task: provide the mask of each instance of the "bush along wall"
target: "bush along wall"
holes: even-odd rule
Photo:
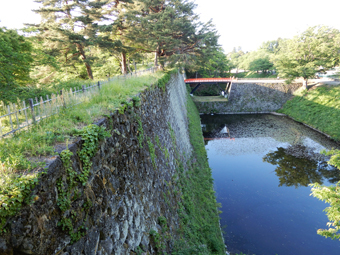
[[[224,247],[220,229],[217,205],[212,185],[211,172],[208,166],[200,126],[198,113],[187,94],[182,76],[174,72],[166,75],[158,83],[144,91],[106,118],[79,131],[79,138],[74,144],[58,145],[60,155],[49,159],[45,168],[37,170],[46,173],[41,175],[37,184],[29,196],[33,201],[23,205],[16,215],[1,219],[3,228],[0,237],[0,254],[174,254],[224,254]]]

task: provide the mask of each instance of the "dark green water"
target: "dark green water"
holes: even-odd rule
[[[298,255],[331,255],[340,254],[340,241],[327,239],[318,235],[316,231],[320,228],[326,228],[327,218],[323,211],[328,205],[310,196],[311,190],[308,184],[315,182],[330,185],[340,180],[340,171],[328,165],[319,158],[319,162],[297,157],[285,149],[293,145],[298,154],[306,151],[315,158],[321,149],[338,148],[336,144],[318,133],[287,118],[270,115],[201,115],[202,127],[206,141],[210,167],[212,168],[215,188],[218,202],[222,204],[221,224],[225,232],[224,236],[228,251],[232,254],[238,253],[262,255],[284,255],[289,254]],[[224,135],[222,130],[230,132]],[[223,139],[213,139],[218,137]]]

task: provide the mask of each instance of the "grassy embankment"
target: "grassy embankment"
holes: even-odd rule
[[[340,141],[340,86],[329,86],[325,85],[309,91],[303,90],[297,91],[294,98],[286,103],[278,112],[288,115],[297,121],[302,122],[329,135],[336,141]]]
[[[206,150],[205,149],[198,110],[188,94],[187,106],[189,125],[190,140],[193,147],[193,155],[191,161],[188,162],[189,170],[184,173],[182,164],[179,165],[179,186],[181,190],[183,199],[180,205],[181,230],[182,238],[176,242],[174,254],[225,254],[224,244],[219,224],[219,214],[218,207],[221,207],[216,201],[215,193],[213,189],[213,182],[211,170],[208,163]]]

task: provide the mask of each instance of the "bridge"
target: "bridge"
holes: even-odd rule
[[[222,92],[221,93],[223,96],[227,98],[230,92],[232,81],[236,79],[230,78],[195,78],[191,79],[187,79],[183,81],[187,84],[196,84],[196,86],[192,90],[189,95],[193,95],[194,92],[203,84],[215,84],[219,86]],[[226,85],[225,89],[222,89],[219,85],[220,83],[225,84],[227,84]]]

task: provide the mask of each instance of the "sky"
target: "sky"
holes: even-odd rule
[[[290,38],[301,33],[311,26],[324,25],[340,29],[340,24],[339,9],[335,0],[275,0],[193,0],[197,4],[196,13],[199,14],[201,21],[206,22],[212,19],[220,36],[219,43],[227,54],[235,47],[240,47],[244,51],[252,51],[258,49],[263,42],[274,40],[278,38]],[[40,23],[40,16],[30,10],[39,8],[39,4],[33,2],[35,0],[0,0],[0,27],[19,29],[23,27],[23,23]]]

